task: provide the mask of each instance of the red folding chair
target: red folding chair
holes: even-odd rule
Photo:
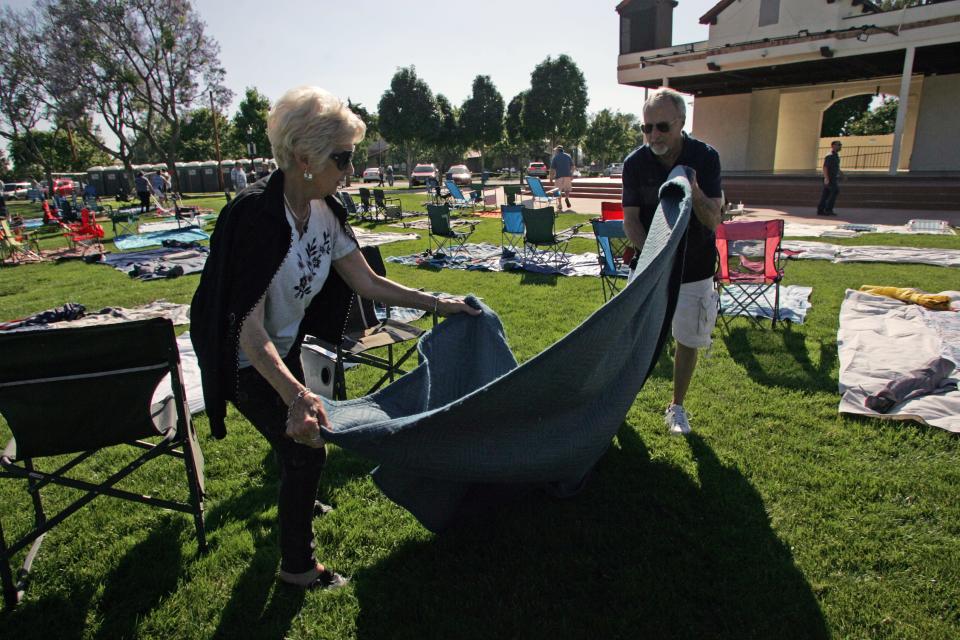
[[[601,221],[619,220],[623,220],[624,217],[622,204],[618,202],[603,201],[601,204]]]
[[[722,299],[725,292],[732,302],[730,315],[745,315],[759,326],[761,321],[754,313],[758,306],[772,309],[772,327],[780,320],[779,289],[784,273],[785,259],[781,249],[784,226],[783,219],[762,221],[726,222],[719,225],[716,230],[716,246],[719,263],[715,278],[717,292],[721,298],[719,311],[726,326]],[[772,302],[769,296],[773,293]]]
[[[102,240],[105,234],[102,226],[96,222],[95,213],[85,207],[81,211],[81,223],[68,225],[64,235],[67,239],[69,244],[72,248],[81,249],[82,253],[86,254],[89,250],[94,249],[102,253],[103,249],[102,244]]]

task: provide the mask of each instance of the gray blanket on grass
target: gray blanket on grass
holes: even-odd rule
[[[655,363],[669,328],[680,280],[681,247],[691,211],[690,187],[685,174],[678,168],[661,190],[661,203],[653,221],[638,267],[642,274],[564,338],[518,367],[495,312],[477,302],[483,313],[477,317],[454,315],[424,336],[419,343],[420,365],[378,393],[352,400],[328,403],[328,414],[334,430],[324,429],[324,437],[337,445],[378,462],[373,478],[385,495],[411,512],[424,526],[435,531],[450,525],[472,485],[492,483],[549,483],[561,490],[576,489],[606,450]]]

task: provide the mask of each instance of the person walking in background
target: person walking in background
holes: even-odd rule
[[[388,165],[386,171],[386,178],[388,186],[392,187],[394,184],[394,170],[392,165]]]
[[[676,343],[673,382],[673,398],[665,413],[665,420],[670,434],[689,434],[690,425],[683,403],[697,363],[698,349],[709,347],[717,313],[718,301],[712,278],[716,267],[715,230],[720,223],[722,202],[719,154],[714,148],[683,133],[686,111],[684,96],[671,89],[660,89],[650,95],[644,104],[642,132],[647,143],[633,152],[624,160],[623,187],[624,229],[629,240],[638,249],[642,248],[659,202],[659,190],[675,167],[683,166],[696,172],[690,179],[693,208],[688,227],[682,279],[673,319],[672,330]],[[631,263],[630,280],[635,277],[638,260],[636,255]]]
[[[166,204],[165,183],[164,179],[160,172],[156,172],[150,178],[152,187],[159,204]]]
[[[550,177],[554,182],[564,199],[568,209],[572,208],[571,202],[569,197],[572,187],[572,179],[575,166],[574,162],[571,156],[565,152],[562,145],[557,145],[550,166]],[[562,204],[558,210],[563,211]]]
[[[135,178],[135,188],[140,201],[140,213],[148,213],[150,202],[150,191],[151,187],[149,182],[142,171],[137,171]]]
[[[246,174],[243,169],[242,163],[236,162],[230,173],[231,179],[235,192],[239,192],[247,187],[247,179]]]
[[[842,148],[842,143],[834,140],[831,144],[831,153],[825,157],[822,168],[824,185],[817,210],[817,215],[823,215],[828,216],[837,215],[834,211],[834,206],[839,190],[838,182],[842,174],[840,170],[840,159],[839,152]]]

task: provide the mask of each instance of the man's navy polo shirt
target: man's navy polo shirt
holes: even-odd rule
[[[622,203],[624,207],[640,207],[640,222],[648,233],[655,212],[659,204],[659,190],[674,167],[666,168],[645,144],[631,153],[624,161]],[[716,269],[715,234],[700,222],[696,215],[691,213],[688,229],[683,278],[684,283],[702,280],[713,276]],[[717,151],[705,143],[684,134],[682,150],[674,166],[688,166],[696,171],[698,185],[707,197],[721,198],[720,160]]]
[[[551,168],[555,170],[556,177],[572,177],[572,173],[573,161],[570,155],[564,152],[560,152],[555,154],[551,162]]]

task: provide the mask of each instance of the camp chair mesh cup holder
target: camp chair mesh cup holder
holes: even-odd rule
[[[334,345],[309,335],[305,337],[301,355],[308,383],[314,391],[336,400],[347,400],[345,373],[346,365],[355,364],[368,365],[384,372],[365,393],[370,394],[407,372],[402,366],[415,353],[418,341],[425,331],[418,327],[389,318],[390,308],[386,307],[386,319],[380,320],[376,313],[375,303],[354,293],[344,324],[340,341]],[[386,276],[386,268],[378,247],[370,246],[360,248],[372,271],[379,275]],[[370,351],[384,348],[386,355],[376,355]],[[410,345],[400,352],[396,347],[412,341]],[[437,318],[434,314],[433,323],[437,324]]]
[[[557,267],[562,267],[569,264],[567,249],[570,241],[585,223],[577,224],[558,233],[555,230],[556,215],[553,207],[534,208],[522,207],[522,215],[525,232],[524,236],[525,254],[525,260],[535,263]]]
[[[469,227],[469,231],[455,231],[451,223],[450,206],[445,205],[427,205],[427,209],[429,221],[427,253],[433,254],[442,253],[452,257],[465,250],[464,246],[476,228],[478,222],[467,222],[463,226]]]
[[[33,507],[33,528],[16,540],[7,542],[0,521],[0,579],[7,607],[16,605],[27,585],[31,565],[47,532],[98,496],[108,496],[192,515],[201,552],[207,548],[203,511],[204,482],[203,459],[187,404],[173,324],[166,318],[103,325],[0,334],[0,409],[13,435],[0,456],[0,478],[24,482]],[[184,460],[189,498],[184,502],[144,495],[114,486],[150,460],[166,455]],[[84,463],[101,450],[118,445],[129,445],[143,452],[133,459],[116,462],[119,469],[111,473],[103,468],[104,456],[96,457],[96,473],[106,477],[98,483],[83,478]],[[52,516],[45,512],[40,490],[50,484],[85,492]],[[172,394],[156,404],[151,403],[156,387],[169,374]],[[13,557],[27,547],[31,546],[16,577],[10,567]],[[57,468],[52,471],[40,470],[39,462],[45,461]],[[110,389],[109,404],[104,400],[103,389]],[[70,394],[63,394],[64,385],[69,385]]]
[[[716,245],[718,265],[714,280],[718,296],[718,312],[726,327],[728,320],[724,314],[722,296],[725,292],[732,302],[732,308],[740,312],[760,327],[764,319],[755,317],[748,312],[749,307],[758,303],[764,303],[772,309],[771,327],[775,327],[778,321],[782,321],[780,314],[780,285],[783,278],[786,259],[782,252],[781,245],[785,222],[781,219],[761,221],[723,222],[716,228]],[[749,246],[759,247],[760,259],[754,259],[734,250]],[[773,300],[769,299],[772,291]]]

